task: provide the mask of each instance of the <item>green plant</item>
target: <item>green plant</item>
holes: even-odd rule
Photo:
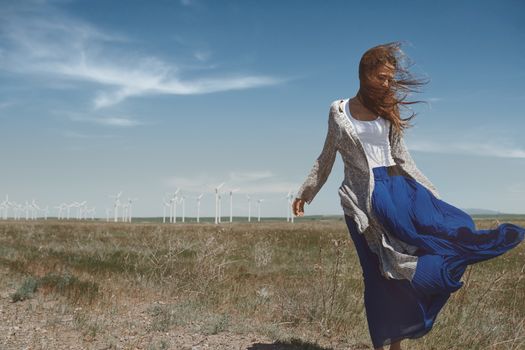
[[[31,298],[36,291],[38,287],[38,282],[34,277],[30,276],[31,277],[26,278],[23,283],[21,287],[18,288],[16,292],[11,295],[11,298],[12,302],[16,302],[25,300]]]

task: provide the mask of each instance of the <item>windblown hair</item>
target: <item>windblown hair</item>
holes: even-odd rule
[[[364,106],[376,115],[384,118],[390,120],[398,134],[402,135],[405,128],[414,126],[409,123],[417,114],[412,111],[407,105],[424,102],[426,101],[406,101],[409,94],[413,92],[419,92],[419,87],[427,84],[429,80],[418,79],[413,76],[408,69],[413,65],[409,59],[400,48],[402,42],[397,41],[376,46],[366,51],[361,58],[359,65],[359,69],[360,89],[358,94]],[[375,87],[369,83],[370,79],[374,79],[374,74],[376,69],[384,65],[391,65],[394,69],[394,77],[389,85],[389,89]],[[401,118],[399,105],[412,112],[410,117],[403,119]]]

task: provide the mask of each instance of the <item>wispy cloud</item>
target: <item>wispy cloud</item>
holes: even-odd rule
[[[238,182],[255,181],[270,178],[274,176],[272,172],[270,171],[254,171],[250,172],[230,172],[229,177],[231,181]]]
[[[488,157],[511,158],[525,158],[525,144],[523,140],[521,129],[509,128],[506,124],[493,121],[480,121],[467,126],[462,126],[454,124],[449,124],[441,126],[441,128],[428,131],[418,131],[416,135],[406,140],[407,146],[410,150],[433,153],[438,153],[460,155],[472,155]]]
[[[182,72],[172,57],[167,61],[152,55],[136,55],[120,44],[133,41],[121,35],[109,33],[94,27],[90,24],[62,13],[51,6],[43,5],[32,10],[12,8],[0,15],[0,32],[7,40],[8,49],[2,48],[1,66],[5,69],[23,74],[45,74],[53,78],[91,82],[102,86],[92,101],[96,109],[114,105],[131,97],[158,94],[191,95],[233,90],[239,90],[284,83],[286,79],[262,75],[229,74],[211,77],[182,79]],[[212,53],[206,51],[198,51],[193,55],[197,61],[207,61]],[[187,5],[193,2],[182,2]]]
[[[132,127],[137,126],[145,124],[138,120],[129,117],[121,116],[117,117],[113,116],[94,116],[83,114],[77,112],[59,111],[54,111],[55,114],[64,115],[71,121],[93,123],[103,125],[119,127]]]
[[[472,155],[489,157],[512,158],[525,158],[525,148],[516,145],[514,141],[510,139],[490,137],[485,138],[481,138],[477,140],[468,140],[468,138],[460,136],[454,140],[447,139],[439,140],[435,138],[426,140],[420,139],[406,143],[409,150],[433,153],[455,154]]]
[[[143,124],[135,120],[125,118],[111,117],[109,118],[96,118],[92,119],[93,122],[106,125],[125,127],[128,127],[135,126]]]
[[[187,177],[176,176],[170,177],[165,180],[166,185],[173,188],[180,188],[185,191],[198,193],[207,192],[212,192],[214,187],[224,183],[222,190],[226,192],[231,189],[235,188],[239,188],[238,194],[276,194],[283,193],[283,197],[290,190],[294,191],[298,188],[298,184],[277,179],[275,175],[270,171],[248,171],[244,172],[230,172],[229,175],[222,178],[205,174],[200,174],[195,176]]]
[[[74,131],[66,130],[62,132],[62,135],[67,138],[78,139],[109,139],[118,137],[119,136],[108,134],[87,134],[81,133]]]
[[[3,101],[5,102],[0,102],[0,110],[5,109],[11,106],[16,104],[15,102],[11,101]]]
[[[211,52],[209,51],[196,51],[198,52],[194,52],[194,56],[198,61],[205,62],[209,60],[211,56]]]
[[[185,6],[189,6],[193,4],[191,3],[194,3],[194,1],[192,0],[180,0],[180,3]]]

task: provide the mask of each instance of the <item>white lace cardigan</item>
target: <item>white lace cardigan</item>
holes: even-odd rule
[[[295,197],[304,199],[309,205],[329,177],[338,150],[341,155],[344,165],[344,179],[339,189],[339,194],[343,211],[355,221],[359,233],[363,234],[370,248],[379,258],[382,276],[392,279],[405,279],[412,280],[415,272],[418,257],[413,255],[417,248],[402,241],[393,236],[382,226],[373,213],[371,199],[374,187],[374,177],[368,163],[364,149],[351,122],[344,114],[342,100],[337,100],[331,103],[328,119],[328,130],[325,142],[321,153],[315,162],[308,176]],[[441,198],[435,187],[425,175],[418,169],[408,151],[402,138],[389,121],[389,138],[392,156],[401,171],[402,175],[411,177],[431,191],[434,196]]]

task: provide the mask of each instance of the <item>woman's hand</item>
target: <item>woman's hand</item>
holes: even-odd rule
[[[295,198],[292,205],[292,209],[294,216],[304,216],[304,208],[305,200],[299,198]]]

